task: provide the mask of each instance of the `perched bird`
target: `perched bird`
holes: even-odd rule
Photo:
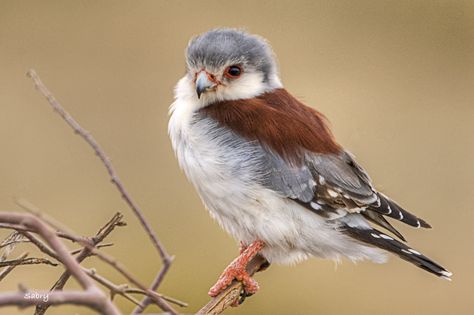
[[[324,116],[314,109],[303,104],[284,89],[278,75],[274,54],[265,39],[241,30],[223,28],[215,29],[191,39],[186,51],[187,72],[175,87],[175,100],[170,109],[169,135],[178,160],[188,179],[195,187],[205,206],[222,227],[242,244],[241,255],[230,264],[209,292],[212,297],[218,295],[235,279],[242,281],[247,294],[255,293],[259,286],[245,271],[246,264],[257,254],[262,256],[270,263],[292,264],[312,256],[337,260],[344,256],[353,261],[366,259],[380,263],[385,261],[385,250],[441,278],[449,279],[452,274],[440,265],[395,238],[405,239],[384,217],[389,217],[415,227],[430,228],[429,224],[405,210],[388,197],[375,189],[367,173],[355,160],[353,156],[336,142],[326,123]],[[372,226],[377,225],[391,232],[394,237],[378,230]]]

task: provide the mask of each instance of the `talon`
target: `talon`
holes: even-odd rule
[[[213,297],[217,296],[219,294],[227,288],[232,282],[235,279],[242,282],[244,290],[246,294],[253,294],[257,292],[259,288],[258,283],[253,279],[250,276],[244,268],[232,266],[227,267],[214,286],[209,290],[208,294]]]
[[[265,261],[259,268],[257,271],[257,272],[261,272],[266,270],[266,269],[270,267],[271,263],[267,261]]]
[[[248,293],[244,291],[246,290],[242,290],[240,294],[239,300],[238,298],[233,304],[230,305],[233,307],[237,307],[243,303],[246,299],[247,298],[253,295],[252,293]]]
[[[252,258],[263,248],[264,244],[262,241],[256,241],[247,246],[241,241],[241,253],[224,271],[214,286],[209,290],[208,295],[215,297],[225,290],[232,282],[235,279],[242,283],[244,292],[248,296],[257,292],[259,288],[258,283],[253,279],[251,277],[246,270],[247,265]]]

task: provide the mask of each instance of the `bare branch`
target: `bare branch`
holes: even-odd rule
[[[74,277],[85,291],[83,292],[59,292],[64,295],[55,294],[49,303],[54,303],[61,304],[65,303],[64,294],[68,294],[71,303],[75,303],[81,301],[80,305],[85,305],[98,310],[105,314],[112,315],[116,315],[120,314],[117,308],[95,284],[82,269],[75,259],[69,254],[68,250],[65,246],[59,239],[54,231],[40,219],[30,214],[23,214],[8,212],[0,212],[0,222],[19,225],[38,233],[56,254],[59,260]],[[36,299],[26,299],[23,293],[7,293],[0,295],[0,305],[9,305],[28,306],[42,304]]]
[[[36,206],[27,200],[20,198],[15,198],[15,203],[20,207],[29,213],[37,217],[50,226],[56,230],[70,235],[75,233],[68,227],[67,227],[60,222],[43,212]]]
[[[58,266],[58,264],[44,258],[35,258],[31,257],[33,258],[16,259],[12,260],[7,260],[0,262],[0,268],[3,267],[14,265],[16,266],[21,265],[31,265],[42,264],[54,266]]]
[[[0,281],[1,281],[15,268],[20,264],[21,260],[25,259],[28,255],[28,253],[24,253],[21,255],[16,259],[17,263],[15,264],[13,264],[4,269],[0,274]]]
[[[53,305],[72,304],[85,306],[100,312],[103,314],[112,314],[119,315],[121,314],[109,300],[102,295],[98,295],[97,290],[91,289],[83,291],[71,291],[51,292],[47,291],[39,292],[5,292],[0,295],[0,306],[12,306],[25,307],[39,305]],[[111,305],[110,309],[105,309],[104,305]]]
[[[106,243],[102,244],[98,244],[95,246],[97,249],[107,247],[113,246],[115,244],[111,243]],[[75,250],[73,250],[69,253],[72,255],[75,255],[79,253],[83,250],[83,248],[79,248]]]
[[[157,293],[148,289],[142,284],[117,261],[113,258],[103,253],[98,251],[96,246],[101,242],[113,231],[116,226],[122,226],[127,225],[122,221],[123,215],[117,212],[97,233],[93,238],[82,238],[67,234],[66,233],[67,239],[82,245],[84,247],[76,258],[76,261],[80,262],[89,256],[94,255],[105,262],[110,265],[120,273],[128,280],[138,287],[140,289],[135,289],[134,293],[138,293],[137,290],[141,290],[145,296],[150,297],[151,301],[155,303],[164,310],[172,314],[177,314],[165,301],[166,300],[181,306],[186,306],[186,304],[180,301]],[[63,288],[69,277],[69,273],[66,271],[53,286],[52,290],[60,290]],[[44,313],[50,305],[39,304],[36,309],[35,314],[44,314]],[[42,249],[45,245],[37,241],[33,243],[39,247],[44,252],[49,255],[50,254]],[[98,280],[93,277],[96,281]],[[53,257],[55,257],[53,252]]]
[[[84,272],[86,273],[92,278],[110,290],[111,294],[111,300],[117,294],[122,296],[133,303],[137,305],[139,304],[139,301],[137,300],[126,292],[127,285],[117,285],[112,282],[104,277],[98,274],[95,269],[89,269],[83,268]]]
[[[94,237],[90,238],[83,238],[81,239],[71,234],[64,234],[68,239],[74,242],[79,242],[77,243],[85,242],[92,246],[97,246],[101,242],[118,226],[125,226],[126,224],[123,220],[123,215],[118,212],[102,227],[101,227]],[[62,290],[69,279],[71,275],[68,271],[65,271],[55,283],[52,287],[50,291],[58,290]],[[75,259],[80,264],[83,260],[92,255],[92,253],[87,247],[83,247],[79,252]],[[38,305],[35,311],[35,315],[41,315],[45,313],[49,306],[50,305]]]
[[[125,201],[131,209],[148,235],[152,243],[159,253],[162,261],[163,265],[150,287],[150,289],[154,291],[158,288],[169,269],[173,259],[173,257],[169,255],[164,246],[159,240],[154,231],[148,222],[139,206],[133,200],[121,181],[113,166],[105,152],[91,134],[86,130],[64,109],[47,88],[33,69],[31,69],[26,73],[33,81],[36,89],[46,98],[48,102],[53,108],[74,131],[88,143],[102,162],[106,169],[110,177],[112,182],[116,187]],[[148,296],[142,301],[141,305],[134,310],[135,315],[139,313],[151,302]]]
[[[20,232],[32,243],[42,252],[59,261],[59,259],[57,255],[46,245],[33,235],[29,232],[23,231]]]
[[[120,262],[102,252],[98,251],[93,247],[86,243],[82,244],[100,259],[108,264],[118,271],[121,274],[130,282],[142,290],[146,292],[149,297],[163,310],[168,312],[172,314],[177,314],[177,312],[159,295],[155,292],[149,289],[138,280],[130,273],[124,268]],[[81,242],[81,239],[76,241]]]
[[[86,130],[64,109],[47,88],[33,69],[31,69],[26,74],[33,80],[35,87],[47,100],[53,108],[79,136],[83,138],[92,148],[100,159],[107,170],[112,182],[120,192],[122,197],[132,210],[147,233],[153,244],[160,254],[164,264],[168,264],[171,263],[171,256],[169,255],[144,216],[142,211],[138,205],[133,200],[119,178],[110,160],[93,136]]]
[[[123,221],[122,222],[123,216],[121,213],[116,213],[103,227],[102,226],[93,238],[87,239],[89,245],[95,247],[100,243],[113,231],[116,226],[123,226],[127,224]],[[70,276],[71,275],[67,272],[63,273],[59,279],[54,285],[51,290],[59,290],[63,288]],[[91,255],[92,253],[87,247],[83,247],[83,248],[76,257],[76,261],[79,263]],[[80,239],[73,235],[68,235],[68,239],[82,244],[85,239]]]

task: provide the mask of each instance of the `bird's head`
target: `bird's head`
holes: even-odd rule
[[[201,106],[207,105],[217,101],[243,99],[254,97],[265,92],[281,86],[273,53],[268,43],[261,37],[249,34],[242,30],[230,29],[215,29],[195,37],[190,41],[186,51],[187,70],[186,81],[192,88]]]

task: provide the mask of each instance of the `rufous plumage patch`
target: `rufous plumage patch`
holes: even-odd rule
[[[304,151],[308,151],[316,153],[338,153],[342,149],[335,141],[332,134],[327,126],[326,118],[316,110],[303,104],[290,94],[284,88],[279,88],[250,99],[231,100],[214,103],[200,110],[202,114],[212,118],[241,136],[250,140],[257,140],[263,145],[271,149],[290,162],[301,165]]]

